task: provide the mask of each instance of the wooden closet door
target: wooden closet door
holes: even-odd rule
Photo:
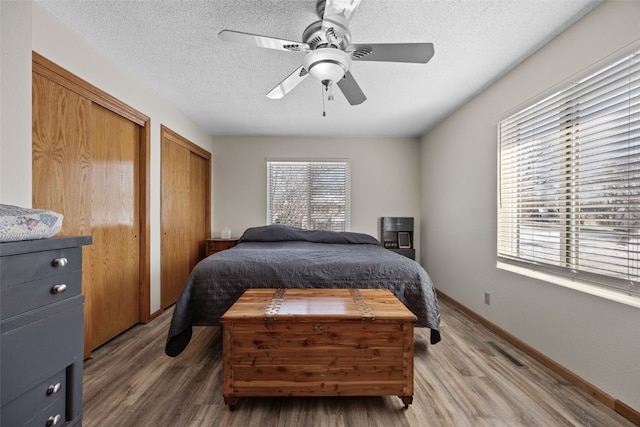
[[[161,173],[162,185],[161,224],[162,231],[161,250],[161,300],[162,308],[166,308],[176,301],[190,272],[189,266],[191,257],[189,243],[191,236],[189,224],[191,213],[189,188],[190,182],[190,151],[186,148],[167,139],[162,138],[162,159]]]
[[[92,148],[92,212],[93,244],[90,249],[93,263],[89,268],[92,274],[90,296],[92,303],[90,315],[93,349],[137,323],[139,319],[139,280],[140,276],[139,233],[139,197],[138,190],[140,129],[136,124],[98,105],[93,103],[91,136]]]
[[[209,237],[210,221],[210,154],[163,126],[161,139],[162,149],[161,171],[162,187],[161,220],[162,237],[161,244],[161,306],[165,308],[176,302],[185,283],[192,269],[205,255],[205,240]]]
[[[83,293],[85,297],[85,358],[94,349],[139,321],[140,258],[139,249],[139,198],[138,189],[140,129],[138,125],[35,73],[33,78],[32,130],[33,186],[32,202],[35,208],[50,209],[64,214],[63,225],[60,235],[92,235],[94,244],[83,248]]]
[[[190,232],[191,236],[190,241],[190,257],[189,270],[193,269],[197,263],[205,257],[205,251],[206,239],[209,234],[207,217],[206,217],[208,210],[205,205],[209,199],[208,194],[210,186],[209,183],[209,160],[202,157],[196,153],[190,152],[190,201],[189,206],[197,208],[191,211]]]
[[[60,236],[91,235],[93,230],[91,224],[91,186],[92,149],[89,139],[91,101],[37,74],[33,74],[32,87],[32,199],[33,207],[53,210],[64,215]]]

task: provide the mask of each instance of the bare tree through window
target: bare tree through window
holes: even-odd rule
[[[349,189],[349,162],[330,162],[268,161],[268,223],[277,223],[310,229],[320,229],[338,231],[346,231],[348,227]]]

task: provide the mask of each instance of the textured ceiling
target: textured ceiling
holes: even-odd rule
[[[353,62],[351,72],[368,98],[362,105],[350,106],[340,92],[335,94],[335,100],[326,104],[327,117],[322,117],[321,85],[309,77],[281,100],[270,100],[264,95],[301,64],[303,53],[292,53],[222,42],[216,34],[224,28],[300,42],[304,28],[316,20],[316,0],[252,0],[183,1],[169,0],[35,0],[41,6],[77,32],[111,59],[146,83],[206,130],[216,135],[414,136],[421,135],[597,6],[602,0],[362,0],[350,24],[353,43],[433,42],[436,54],[428,64]]]

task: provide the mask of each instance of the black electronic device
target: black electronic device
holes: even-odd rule
[[[381,240],[383,247],[389,249],[415,260],[415,250],[413,246],[414,221],[413,217],[381,217]]]

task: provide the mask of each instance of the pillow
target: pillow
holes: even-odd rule
[[[319,243],[342,244],[368,244],[381,245],[374,237],[366,234],[350,232],[339,232],[324,230],[311,230],[279,224],[273,224],[271,225],[253,227],[246,230],[238,241],[238,243],[247,242],[271,242],[294,241],[303,241]]]
[[[49,238],[60,232],[62,227],[63,215],[52,211],[23,208],[11,205],[0,204],[0,242],[5,242]]]

